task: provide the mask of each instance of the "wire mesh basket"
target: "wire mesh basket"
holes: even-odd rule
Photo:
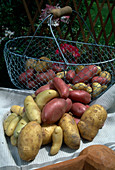
[[[4,52],[4,56],[9,76],[12,82],[17,88],[22,89],[31,89],[36,90],[40,87],[48,83],[53,77],[57,76],[61,78],[68,84],[77,88],[78,83],[84,83],[88,86],[92,88],[92,83],[97,82],[101,85],[101,91],[99,94],[99,90],[96,90],[95,94],[97,94],[92,97],[92,101],[96,97],[97,97],[104,93],[114,82],[115,78],[115,68],[114,70],[115,62],[115,58],[114,54],[115,48],[111,46],[101,45],[97,44],[93,36],[84,20],[82,18],[77,12],[72,10],[71,15],[70,13],[69,23],[60,22],[60,25],[57,27],[53,26],[55,13],[49,14],[38,26],[33,36],[27,36],[19,37],[12,39],[5,44]],[[78,15],[85,24],[87,30],[90,34],[92,38],[90,42],[86,43],[81,41],[75,41],[74,38],[76,36],[74,27],[74,23],[78,20],[76,18]],[[83,70],[87,67],[88,70],[89,66],[94,66],[98,68],[95,74],[90,74]],[[40,31],[45,24],[47,34],[38,36],[36,34]],[[62,31],[65,36],[66,34],[66,39],[61,37]],[[71,78],[66,78],[69,73],[74,73],[69,76]],[[79,81],[76,80],[75,76],[78,76]],[[80,78],[78,71],[82,73]],[[88,79],[84,79],[84,77],[89,77]],[[89,72],[92,73],[92,71],[90,68]],[[60,18],[64,16],[62,11],[62,15]],[[90,92],[93,94],[94,90]],[[68,15],[67,11],[65,14]],[[74,75],[74,77],[70,76]],[[73,37],[70,36],[73,35]]]

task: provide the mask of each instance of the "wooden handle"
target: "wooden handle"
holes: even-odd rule
[[[70,6],[66,6],[62,8],[57,9],[59,8],[55,9],[53,9],[49,12],[52,13],[55,19],[58,18],[59,18],[63,16],[70,16],[72,12],[72,8]]]

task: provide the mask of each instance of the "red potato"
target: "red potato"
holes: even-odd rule
[[[80,120],[79,118],[74,117],[76,123],[77,125]]]
[[[96,65],[88,65],[90,66],[86,66],[75,75],[72,82],[74,84],[81,82],[85,82],[84,83],[89,81],[91,78],[95,76],[98,70],[98,69]]]
[[[75,75],[75,71],[73,70],[69,70],[66,75],[65,77],[66,79],[67,80],[71,83],[73,79],[73,78]]]
[[[62,116],[64,114],[67,107],[67,103],[65,99],[59,98],[55,98],[53,99],[46,104],[43,108],[41,116],[42,117],[42,121],[48,124],[52,124],[58,121]]]
[[[77,102],[75,103],[73,103],[71,109],[72,114],[79,118],[81,118],[81,117],[86,110],[87,108],[84,104]]]
[[[57,73],[57,72],[61,72],[63,69],[60,67],[56,65],[52,65],[52,70]]]
[[[52,82],[49,82],[49,83],[38,88],[35,92],[35,96],[36,96],[41,92],[45,90],[52,89],[56,90],[55,89],[55,88]]]
[[[61,97],[65,99],[68,98],[69,94],[69,87],[67,85],[61,78],[56,77],[53,79],[53,83],[57,91],[59,92],[60,96]]]
[[[70,110],[72,106],[72,102],[71,99],[67,98],[66,100],[67,104],[67,107],[65,113],[68,113]]]
[[[45,90],[51,89],[50,88],[50,84],[45,84],[47,85],[44,85],[39,88],[35,91],[35,96],[36,96],[41,92]]]
[[[32,89],[36,87],[37,85],[35,81],[33,79],[31,82],[30,80],[27,84],[27,87],[30,89]]]
[[[76,102],[80,102],[84,104],[86,104],[90,103],[91,99],[91,94],[90,94],[87,92],[83,90],[71,90],[73,91],[69,91],[69,97],[72,101]]]
[[[38,73],[36,74],[36,78],[35,79],[37,83],[42,83],[40,82],[44,83],[47,82],[52,79],[54,79],[52,78],[56,76],[54,71],[50,69],[51,70],[49,70],[46,72],[42,73]]]
[[[109,83],[108,79],[104,77],[98,76],[96,76],[92,78],[92,83],[97,82],[102,85],[104,85],[108,83]]]
[[[34,75],[34,69],[29,69],[27,70],[21,74],[20,74],[19,78],[19,82],[23,83],[21,84],[26,84],[27,82],[32,80]]]
[[[87,109],[91,106],[88,105],[85,105]]]

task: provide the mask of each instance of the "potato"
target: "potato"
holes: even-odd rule
[[[63,72],[58,72],[56,75],[56,77],[61,78],[61,79],[64,78],[64,77],[67,73],[67,71],[61,71]]]
[[[23,114],[24,107],[17,105],[12,105],[10,109],[10,110],[12,113],[16,113],[18,115],[22,116]]]
[[[63,131],[61,127],[60,126],[56,126],[52,134],[52,144],[50,152],[50,155],[54,155],[58,153],[62,145],[63,139]]]
[[[97,73],[98,67],[97,69],[96,65],[88,65],[90,66],[86,66],[81,70],[79,71],[73,79],[72,83],[75,84],[81,82],[86,83],[84,82],[89,82],[89,80],[91,80],[93,76],[95,76]]]
[[[97,75],[100,74],[100,73],[102,70],[100,66],[97,66],[98,71],[97,69]]]
[[[17,117],[17,114],[16,113],[11,113],[5,120],[4,119],[3,126],[5,133],[7,129],[12,120],[16,117]]]
[[[21,118],[21,116],[18,116],[17,114],[17,116],[13,118],[11,122],[9,124],[5,132],[7,136],[12,136],[17,125]]]
[[[64,69],[63,68],[59,66],[54,63],[53,62],[51,69],[56,73],[60,72]]]
[[[101,71],[99,75],[102,77],[105,77],[110,83],[111,79],[111,74],[110,73],[106,71],[102,71],[102,73]]]
[[[25,114],[18,123],[15,129],[13,134],[15,138],[18,138],[18,136],[21,130],[29,121],[29,120],[26,115],[27,114]]]
[[[41,61],[37,61],[35,69],[36,71],[41,72],[47,71],[47,68],[48,70],[51,66],[53,64],[51,62],[43,61],[42,60],[46,60],[51,61],[50,59],[44,56],[45,57],[41,57],[41,59],[40,57]]]
[[[30,95],[26,97],[24,101],[24,105],[25,111],[27,118],[31,121],[38,121],[38,123],[41,123],[41,111],[37,105],[32,97],[32,95],[31,97]]]
[[[86,110],[87,109],[86,105],[83,104],[78,102],[74,102],[76,103],[73,103],[70,111],[71,111],[73,115],[74,115],[78,118],[80,118]]]
[[[73,82],[72,81],[75,75],[75,71],[73,70],[69,70],[66,75],[65,77],[67,81],[68,80],[69,82]]]
[[[35,81],[39,84],[40,83],[41,84],[42,83],[46,83],[51,80],[56,76],[54,71],[50,69],[48,71],[40,73],[37,73],[35,77]]]
[[[101,84],[102,85],[108,84],[108,79],[105,77],[98,76],[94,76],[91,81],[93,82],[91,83],[97,82]]]
[[[103,106],[96,104],[91,106],[84,112],[84,113],[81,118],[78,124],[78,128],[80,132],[82,138],[89,140],[87,141],[92,141],[97,134],[100,128],[102,128],[107,117],[107,113]]]
[[[48,90],[45,90],[41,92],[36,96],[35,101],[40,110],[42,111],[43,108],[46,104],[47,103],[52,99],[58,97],[59,97],[59,93],[55,90],[51,89],[46,89]]]
[[[28,123],[21,131],[18,137],[18,152],[21,159],[26,161],[30,161],[34,159],[38,153],[40,148],[42,144],[42,130],[40,124],[35,121],[32,121]]]
[[[92,87],[93,91],[92,96],[93,98],[98,96],[102,91],[102,87],[100,83],[96,82],[94,82],[93,84],[92,82]]]
[[[41,92],[45,90],[51,89],[50,88],[50,84],[48,84],[50,83],[46,84],[38,88],[35,92],[35,96],[36,96]]]
[[[62,116],[62,117],[59,122],[59,126],[63,129],[64,142],[69,148],[74,149],[78,149],[80,146],[80,137],[77,125],[75,121],[74,116],[73,118],[70,114],[66,113]]]
[[[85,67],[84,65],[80,65],[76,67],[75,72],[76,74],[80,71]]]
[[[67,107],[67,103],[65,99],[59,98],[55,98],[53,99],[46,104],[43,108],[42,112],[41,116],[42,114],[42,122],[49,124],[52,124],[58,121],[62,116],[64,114]]]
[[[28,69],[24,72],[19,75],[19,82],[22,84],[27,85],[28,82],[33,80],[34,78],[34,73],[35,75],[34,69],[30,68],[31,69]]]
[[[73,90],[84,90],[88,92],[89,93],[93,92],[92,91],[92,88],[86,84],[84,83],[76,83],[76,84],[72,86]]]
[[[13,134],[10,138],[10,141],[13,146],[17,146],[17,144],[18,138],[15,138]]]
[[[67,85],[61,78],[56,77],[53,79],[53,83],[56,89],[59,93],[61,98],[62,98],[66,99],[69,95],[69,87]]]
[[[70,98],[67,98],[66,100],[67,106],[65,111],[67,114],[70,110],[72,106],[72,102]]]
[[[72,90],[74,91],[69,91],[69,97],[72,101],[76,102],[80,102],[84,104],[88,104],[91,100],[91,95],[87,92],[83,90]]]
[[[37,67],[36,66],[37,61],[34,59],[29,59],[27,60],[25,66],[26,64],[26,69],[33,68]]]
[[[52,134],[54,130],[57,125],[54,124],[50,125],[44,123],[43,125],[42,123],[42,145],[46,145],[50,143],[51,143],[52,139]]]

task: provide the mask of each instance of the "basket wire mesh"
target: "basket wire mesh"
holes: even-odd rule
[[[72,11],[72,15],[70,17],[69,24],[64,23],[60,23],[60,26],[57,28],[52,26],[53,15],[51,14],[46,17],[38,26],[33,36],[27,36],[17,37],[8,41],[5,45],[4,52],[4,56],[9,76],[12,82],[17,88],[22,89],[30,89],[37,90],[41,86],[47,84],[49,80],[53,79],[53,77],[57,76],[57,73],[63,72],[63,78],[66,83],[71,83],[65,78],[68,70],[75,70],[81,66],[95,65],[100,67],[102,71],[106,71],[110,73],[111,77],[111,81],[106,84],[107,88],[95,97],[98,97],[104,93],[115,81],[115,54],[114,56],[115,47],[97,44],[90,30],[80,14],[75,11]],[[73,27],[76,20],[77,14],[85,24],[86,28],[90,34],[92,38],[91,37],[91,42],[86,43],[81,41],[75,41],[71,36],[70,32],[72,32],[73,37],[75,37],[75,29],[67,29]],[[36,36],[37,32],[42,29],[43,24],[47,25],[48,35],[44,35]],[[61,37],[58,33],[57,29],[59,30],[63,29],[63,33],[66,29],[66,39]],[[59,70],[54,69],[58,67]],[[47,75],[51,73],[51,76]],[[86,82],[89,84],[92,82]]]

